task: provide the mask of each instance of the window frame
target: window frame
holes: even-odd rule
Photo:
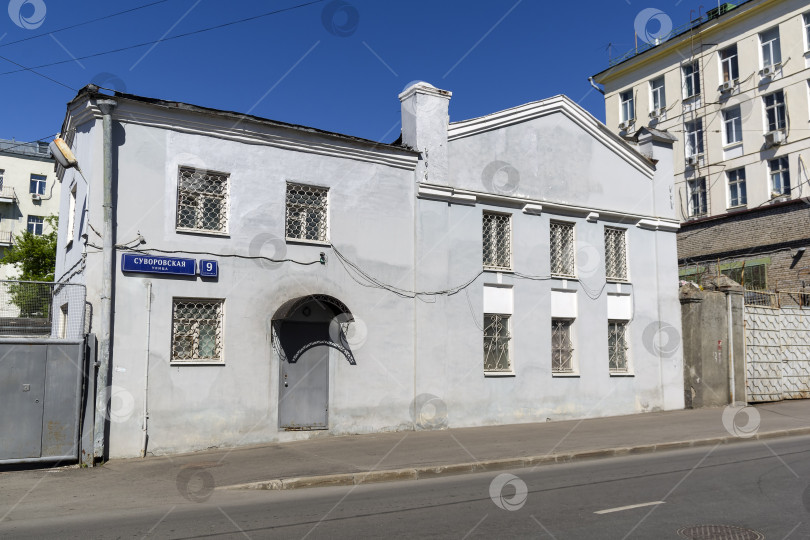
[[[179,165],[177,171],[176,209],[175,232],[222,236],[229,236],[230,214],[230,190],[231,184],[230,173],[211,170],[204,170],[189,166]],[[214,193],[207,193],[199,191],[182,190],[182,176],[185,171],[194,174],[202,174],[208,176],[221,176],[224,180],[224,188],[221,196]],[[199,226],[204,218],[204,201],[215,198],[221,201],[219,209],[220,214],[224,214],[224,218],[220,218],[221,228],[217,229],[209,229]],[[183,204],[183,193],[197,197],[197,203],[195,207],[195,227],[189,227],[181,224],[181,208],[191,208],[192,206]]]
[[[514,361],[514,336],[512,333],[512,315],[501,313],[483,313],[484,324],[482,332],[483,342],[483,367],[484,375],[488,377],[511,376],[515,376]],[[506,358],[508,362],[508,369],[487,369],[489,345],[493,339],[496,346],[501,346],[499,342],[505,338],[499,334],[488,335],[486,331],[496,323],[489,324],[488,317],[496,317],[502,320],[506,320]]]
[[[285,184],[285,208],[284,233],[286,242],[320,245],[329,245],[331,236],[331,188],[326,186],[289,180]],[[307,219],[310,213],[307,213],[300,216],[291,216],[291,205],[296,206],[298,211],[306,210],[306,205],[299,203],[291,203],[290,198],[290,192],[291,188],[310,190],[314,192],[320,192],[324,201],[323,208],[318,209],[318,213],[324,222],[322,238],[312,239],[306,237],[308,228],[304,225],[299,225],[299,229],[303,234],[303,236],[295,237],[290,235],[290,219]]]
[[[47,188],[47,175],[45,175],[30,173],[29,190],[29,194],[43,196]]]
[[[629,337],[628,339],[629,324],[629,320],[618,320],[608,319],[608,369],[610,376],[633,376],[631,359]],[[623,358],[624,360],[624,369],[616,368],[611,367],[613,356],[613,351],[615,347],[611,344],[611,333],[614,327],[623,327],[622,336],[621,335],[624,346]]]
[[[720,80],[721,84],[727,82],[737,82],[739,79],[739,61],[737,45],[736,43],[718,51],[720,72]],[[729,78],[726,77],[726,65],[727,63]]]
[[[729,208],[739,208],[747,206],[747,192],[745,167],[726,171],[726,176],[728,188],[728,202]],[[737,194],[737,204],[734,203],[735,197],[733,193],[735,187],[736,188]]]
[[[551,267],[551,277],[559,279],[577,279],[576,248],[576,223],[557,220],[550,220],[549,230],[550,250],[550,255],[549,260]],[[571,242],[570,249],[570,264],[571,274],[555,272],[553,261],[554,261],[554,229],[558,227],[563,228],[571,228],[571,233],[570,238]],[[564,246],[561,245],[561,251],[558,258],[563,259]]]
[[[693,218],[706,216],[708,213],[708,200],[706,186],[706,177],[698,177],[700,178],[687,179],[687,211],[688,217]],[[698,201],[700,204],[699,212],[695,212],[693,202],[694,200],[693,195],[698,194]],[[697,189],[691,186],[693,183],[698,184]]]
[[[665,77],[662,75],[655,78],[650,81],[650,96],[651,112],[656,112],[662,109],[666,109],[666,98]],[[660,86],[654,85],[660,80]]]
[[[781,89],[763,96],[762,95],[765,118],[765,124],[767,128],[766,133],[785,130],[787,126],[787,116],[784,89]],[[773,103],[769,104],[769,99],[773,99]],[[773,115],[773,123],[771,120],[771,115]],[[776,99],[781,96],[781,100]]]
[[[703,156],[704,152],[703,119],[701,118],[684,122],[684,141],[685,157],[698,157]]]
[[[770,198],[785,196],[790,196],[792,189],[790,183],[790,166],[788,156],[780,156],[768,160],[768,165],[769,181],[768,185],[770,189]],[[778,176],[781,187],[781,190],[775,189],[774,178]],[[774,169],[774,164],[778,164],[778,168]],[[780,193],[777,195],[773,194]]]
[[[635,107],[635,93],[633,88],[619,93],[620,109],[620,121],[624,123],[632,123],[636,120]],[[629,98],[625,97],[629,95]]]
[[[741,106],[737,105],[721,111],[723,119],[723,137],[724,147],[739,144],[743,142],[742,122]],[[731,140],[729,134],[731,130],[736,137],[735,140]],[[732,117],[728,116],[735,111],[737,116]]]
[[[745,265],[741,264],[719,269],[720,273],[741,284],[745,290],[760,291],[767,291],[768,264],[763,262],[752,262],[744,261]],[[761,288],[755,288],[745,285],[753,281],[761,281],[753,278],[748,281],[745,280],[745,273],[753,274],[754,271],[761,274],[763,284]],[[736,279],[741,276],[743,279]],[[739,276],[735,275],[739,273]]]
[[[171,323],[169,356],[170,360],[169,364],[173,366],[188,365],[222,365],[226,364],[225,351],[225,298],[189,297],[181,296],[183,297],[172,297],[171,308]],[[219,356],[219,360],[207,360],[200,358],[193,357],[189,360],[175,358],[175,339],[177,336],[177,325],[176,312],[178,303],[194,303],[219,305],[218,316],[218,331],[215,337],[218,338]],[[199,346],[199,319],[196,324],[197,327],[192,336],[192,351],[198,350]],[[179,337],[189,337],[186,334]]]
[[[33,215],[29,214],[27,221],[27,231],[37,236],[42,236],[44,233],[44,217],[42,216]],[[39,233],[36,232],[37,224],[39,227]],[[32,220],[34,220],[33,225],[33,230],[31,230],[32,226]]]
[[[604,253],[605,263],[605,271],[606,281],[613,282],[625,283],[630,281],[629,276],[628,241],[627,228],[604,226],[604,239],[605,249]],[[608,268],[609,252],[616,247],[612,244],[608,244],[608,235],[611,233],[621,233],[623,241],[622,252],[619,256],[614,255],[614,258],[622,260],[623,276],[615,275],[611,275]]]
[[[804,40],[805,38],[805,52],[810,54],[810,12],[803,14]]]
[[[66,249],[69,249],[73,243],[75,235],[75,215],[77,207],[77,185],[75,182],[69,191],[69,204],[67,230]]]
[[[482,213],[482,264],[484,269],[489,271],[506,272],[513,272],[513,238],[512,213],[507,213],[484,210]],[[505,222],[508,230],[506,252],[508,259],[508,265],[487,264],[487,241],[493,242],[497,242],[497,239],[492,237],[493,235],[497,236],[498,232],[497,228],[491,228],[489,238],[486,237],[486,225],[488,216],[497,222],[497,218],[506,218]],[[497,251],[502,251],[495,247],[490,249],[490,252]],[[500,262],[498,261],[489,261],[492,262]],[[493,256],[497,259],[499,257]]]
[[[701,96],[700,67],[699,63],[696,59],[695,61],[682,65],[681,69],[683,84],[683,99],[686,100]],[[691,70],[688,74],[687,70]]]
[[[760,51],[760,60],[762,69],[764,69],[771,66],[776,67],[780,66],[782,62],[781,53],[781,41],[780,37],[779,26],[777,25],[759,33]],[[771,32],[775,32],[775,37],[765,42],[766,35]],[[778,56],[778,60],[774,61],[774,56]],[[768,51],[767,58],[766,57],[766,46]],[[774,43],[777,46],[774,48]]]
[[[574,344],[574,328],[575,318],[558,318],[552,317],[551,322],[551,372],[553,377],[579,376],[579,370],[576,358]],[[566,328],[565,336],[568,347],[556,347],[555,336],[557,324]],[[561,356],[564,350],[568,356],[568,369],[560,369],[559,365],[555,365],[555,360],[558,355]]]

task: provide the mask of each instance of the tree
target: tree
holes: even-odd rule
[[[21,270],[20,281],[54,281],[58,223],[58,217],[53,215],[46,218],[46,222],[50,228],[50,232],[42,235],[37,235],[26,230],[15,237],[14,245],[5,252],[0,264],[12,264]],[[10,283],[6,285],[6,290],[10,297],[11,302],[19,308],[21,317],[49,317],[51,298],[50,287],[38,284]]]

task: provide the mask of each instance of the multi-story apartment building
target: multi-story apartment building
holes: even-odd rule
[[[808,165],[810,147],[810,7],[804,0],[750,0],[722,4],[680,29],[663,36],[640,36],[640,47],[612,61],[610,67],[592,78],[604,86],[607,127],[623,136],[630,136],[643,126],[652,126],[675,135],[675,188],[672,197],[682,227],[677,236],[681,277],[695,279],[723,272],[751,289],[799,289],[810,282],[810,262],[801,248],[810,243]]]
[[[0,139],[0,258],[6,249],[12,246],[16,235],[26,230],[38,235],[49,232],[47,217],[58,214],[60,190],[54,170],[54,159],[51,157],[47,142],[35,142],[31,143]],[[0,280],[16,277],[15,269],[7,265],[0,265]]]
[[[402,134],[395,143],[382,143],[241,114],[126,94],[107,95],[87,86],[69,104],[62,130],[88,181],[71,169],[58,171],[63,184],[57,252],[57,280],[86,284],[91,329],[99,335],[100,417],[109,421],[110,456],[162,453],[308,437],[313,430],[338,434],[541,421],[682,408],[684,403],[675,235],[679,223],[668,201],[672,186],[672,140],[644,131],[633,147],[563,95],[468,120],[449,122],[450,93],[419,82],[400,93]],[[105,338],[104,299],[111,300],[111,338]],[[112,216],[105,226],[104,193],[112,193]],[[86,306],[63,304],[66,316]]]

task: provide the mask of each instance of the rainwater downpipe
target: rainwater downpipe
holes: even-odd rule
[[[730,392],[730,404],[734,406],[735,400],[735,377],[733,353],[734,355],[733,340],[732,307],[732,294],[728,291],[726,292],[727,302],[727,307],[728,313],[727,317],[728,321],[728,337],[727,335],[728,343],[728,354],[729,376],[728,376]]]
[[[151,281],[146,281],[146,334],[145,347],[143,400],[142,441],[141,457],[145,457],[147,448],[148,438],[148,389],[149,367],[150,346],[151,326],[151,305],[152,285]]]
[[[112,314],[111,310],[112,276],[114,260],[113,233],[112,160],[112,112],[117,104],[116,100],[103,99],[96,102],[102,113],[103,143],[103,225],[102,265],[102,287],[100,295],[100,335],[97,386],[99,399],[96,405],[96,412],[94,426],[94,457],[103,459],[105,452],[105,433],[106,421],[110,404],[109,372],[111,353],[111,338]]]
[[[605,95],[605,91],[596,84],[593,77],[592,76],[588,78],[588,79],[592,87],[598,91],[602,94]]]

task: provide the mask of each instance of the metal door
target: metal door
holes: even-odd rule
[[[283,359],[280,363],[280,384],[278,414],[280,428],[290,430],[309,430],[328,429],[329,364],[329,346],[317,346],[306,351],[293,364]]]
[[[31,345],[15,344],[3,346],[2,351],[4,355],[0,364],[2,376],[0,380],[0,410],[4,419],[2,436],[0,436],[0,459],[14,459],[37,458],[41,456],[41,447],[44,406],[46,363],[46,347]]]

